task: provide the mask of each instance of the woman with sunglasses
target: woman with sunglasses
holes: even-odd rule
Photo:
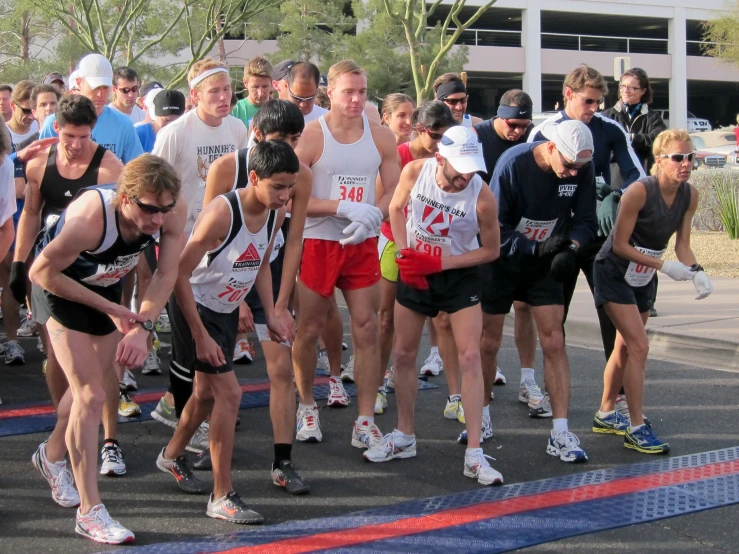
[[[79,496],[67,498],[66,507],[78,506],[75,531],[97,542],[112,544],[133,542],[134,534],[111,518],[101,501],[97,484],[98,428],[107,394],[117,394],[117,378],[114,373],[113,361],[129,368],[141,366],[147,354],[147,340],[154,327],[153,321],[160,313],[175,284],[187,210],[179,201],[180,181],[171,165],[156,156],[144,154],[125,166],[115,185],[106,185],[84,189],[47,231],[42,242],[42,249],[30,270],[30,280],[40,287],[40,294],[34,296],[34,309],[46,323],[56,356],[70,386],[57,408],[57,431],[64,433]],[[144,296],[138,315],[121,304],[122,278],[136,266],[139,253],[156,239],[160,238],[160,263]],[[71,475],[62,462],[49,463],[43,444],[32,458],[33,465],[56,487],[73,488]]]
[[[450,110],[442,101],[432,101],[424,104],[414,111],[411,118],[412,127],[416,134],[415,138],[398,146],[399,161],[401,169],[413,160],[431,158],[438,150],[438,144],[446,130],[457,124]],[[380,366],[386,368],[392,351],[394,330],[394,311],[398,270],[396,262],[396,248],[389,221],[384,221],[382,225],[378,245],[382,278],[380,282],[381,299],[379,316],[380,328]],[[436,339],[432,324],[430,327],[432,351],[425,363],[424,368],[432,361],[438,360],[434,374],[438,375],[441,366]],[[375,413],[382,413],[387,405],[386,391],[383,386],[378,393],[375,408]],[[388,381],[391,387],[393,383],[391,374]]]
[[[642,412],[646,364],[649,347],[645,326],[655,297],[655,273],[659,271],[678,281],[692,280],[700,300],[712,293],[712,286],[690,247],[691,221],[698,205],[698,190],[688,182],[693,167],[694,151],[689,135],[683,130],[666,130],[654,140],[653,153],[656,160],[650,176],[633,183],[623,195],[614,228],[596,257],[594,272],[596,307],[603,307],[617,329],[615,347],[606,365],[602,401],[593,423],[593,432],[624,435],[624,446],[642,453],[657,454],[669,452],[669,445],[657,438]],[[617,396],[622,385],[626,391],[630,417],[626,417],[616,409]],[[671,236],[676,233],[675,252],[679,262],[661,260]]]
[[[381,115],[382,117],[382,124],[390,128],[395,135],[397,144],[399,145],[409,141],[413,130],[412,123],[412,116],[416,106],[412,98],[405,94],[399,93],[392,93],[387,96],[383,102]]]

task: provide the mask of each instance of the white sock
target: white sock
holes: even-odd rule
[[[642,425],[636,426],[630,426],[630,429],[632,433],[636,431],[640,430],[645,427],[645,426],[644,422]]]
[[[555,418],[552,420],[553,426],[553,430],[552,434],[555,436],[561,433],[564,433],[568,431],[568,422],[567,418]]]
[[[598,413],[598,417],[606,417],[613,414],[614,412],[614,410],[609,411],[607,412],[603,412],[599,410]]]
[[[316,405],[315,403],[310,405],[307,405],[300,403],[298,405],[298,411],[305,410],[313,409]]]
[[[360,416],[357,420],[356,422],[357,426],[368,426],[373,424],[374,422],[374,416],[370,417],[371,416]]]
[[[408,443],[412,442],[415,438],[415,435],[408,435],[397,429],[393,430],[393,434],[401,439],[403,443]]]
[[[527,380],[535,380],[535,372],[533,368],[521,368],[521,384],[522,384]]]
[[[489,405],[483,407],[482,415],[484,420],[485,419],[490,420],[490,416]]]
[[[434,353],[438,354],[438,346],[431,346],[429,351],[430,355],[434,354]]]
[[[479,452],[482,452],[482,448],[467,448],[466,450],[465,457],[469,457]]]

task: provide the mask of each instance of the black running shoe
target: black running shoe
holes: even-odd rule
[[[206,471],[212,470],[212,462],[209,448],[202,452],[198,453],[195,457],[193,464],[193,468],[197,470],[201,470]]]
[[[281,460],[277,467],[272,470],[271,476],[274,484],[278,486],[284,487],[289,494],[305,494],[310,492],[310,486],[306,484],[290,460]]]
[[[156,464],[159,469],[166,473],[171,473],[176,479],[179,488],[187,493],[196,494],[204,494],[209,492],[209,487],[195,476],[189,466],[186,456],[182,454],[173,460],[167,460],[164,456],[165,448],[163,448],[157,460]]]

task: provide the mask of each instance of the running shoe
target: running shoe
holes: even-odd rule
[[[330,365],[326,349],[321,349],[318,354],[317,361],[317,370],[322,371],[324,375],[330,375]]]
[[[411,436],[410,440],[404,438],[404,434],[396,429],[392,432],[386,435],[376,444],[363,453],[364,459],[371,462],[383,462],[398,458],[398,459],[416,457],[416,442],[415,435]]]
[[[26,315],[17,331],[17,336],[25,338],[36,336],[39,334],[35,322],[30,315],[26,314]]]
[[[368,425],[359,426],[355,420],[355,422],[353,427],[351,445],[357,448],[366,449],[370,449],[379,444],[383,437],[383,436],[379,428],[374,422]]]
[[[128,392],[125,388],[120,388],[120,397],[119,401],[118,414],[123,417],[135,417],[141,415],[141,408],[136,402],[132,400]]]
[[[37,350],[43,355],[45,354],[43,342],[41,338],[41,336],[39,336],[37,340]]]
[[[629,423],[630,421],[630,413],[629,408],[625,394],[619,394],[616,399],[615,410],[619,412]],[[647,416],[642,413],[643,419],[645,423],[651,424],[651,422]]]
[[[670,452],[669,444],[662,441],[656,437],[650,424],[645,422],[644,426],[633,432],[629,426],[624,437],[624,446],[642,453],[649,454],[665,454]]]
[[[351,355],[349,361],[346,366],[341,373],[341,381],[349,383],[354,383],[354,374],[355,356]]]
[[[536,418],[552,418],[552,411],[550,399],[548,393],[545,393],[541,401],[534,403],[530,400],[528,404],[529,408],[529,417]]]
[[[11,366],[20,365],[24,365],[25,363],[24,355],[25,353],[24,349],[21,347],[17,341],[9,341],[6,343],[5,360],[5,364]]]
[[[117,443],[105,443],[101,451],[102,464],[100,471],[100,475],[119,476],[126,474],[126,467],[123,454],[121,448]]]
[[[623,417],[618,411],[615,410],[603,416],[599,416],[598,412],[595,413],[592,429],[594,433],[608,434],[625,435],[629,425],[629,420]]]
[[[185,448],[188,451],[195,453],[199,453],[209,448],[209,422],[204,420],[195,432],[188,443]]]
[[[493,437],[493,429],[492,424],[490,419],[483,417],[482,422],[482,427],[480,439],[480,442]],[[460,434],[457,440],[457,442],[464,445],[468,444],[468,437],[467,430],[463,430]]]
[[[503,475],[490,466],[488,459],[495,460],[494,458],[484,454],[481,448],[476,449],[468,449],[465,455],[464,470],[464,476],[476,479],[480,485],[500,485],[504,483]]]
[[[329,381],[329,390],[328,407],[346,407],[352,402],[345,390],[341,378],[331,377]]]
[[[444,412],[444,418],[454,420],[458,419],[458,415],[460,410],[462,410],[461,395],[453,395],[448,398]]]
[[[650,310],[650,317],[658,317],[658,313],[655,307],[652,307]]]
[[[561,461],[570,462],[586,462],[588,458],[585,452],[580,447],[580,442],[574,433],[568,431],[559,433],[555,436],[552,431],[549,438],[546,453],[552,456],[559,457]]]
[[[385,380],[386,389],[387,388],[395,390],[394,374],[394,366],[391,366],[389,370],[386,371],[384,380]]]
[[[420,370],[420,375],[433,376],[438,376],[441,371],[443,371],[443,362],[438,350],[432,350]]]
[[[125,386],[126,390],[131,391],[135,391],[138,389],[136,381],[131,371],[127,369],[124,370],[123,378],[120,383]]]
[[[497,367],[496,370],[494,385],[505,385],[507,382],[506,378],[502,372],[501,371],[499,367]]]
[[[54,463],[52,463],[47,459],[45,451],[46,441],[44,441],[37,449],[31,460],[34,467],[46,480],[51,489],[52,500],[63,507],[78,507],[80,504],[80,498],[77,490],[74,484],[73,476],[70,470],[68,469],[66,460]]]
[[[168,426],[174,429],[178,424],[178,419],[176,415],[175,407],[166,402],[165,397],[162,397],[154,411],[151,412],[151,417],[155,420]]]
[[[178,487],[185,492],[192,494],[204,494],[208,492],[209,487],[192,473],[186,455],[181,455],[172,460],[167,460],[164,456],[166,447],[161,450],[156,462],[157,468],[166,473],[171,473],[177,481]]]
[[[310,492],[310,486],[304,482],[297,469],[290,460],[283,460],[278,463],[277,467],[274,467],[271,473],[271,477],[274,485],[282,487],[290,494],[296,495],[301,494],[305,494]]]
[[[296,440],[303,442],[322,442],[322,436],[317,405],[312,405],[314,406],[298,410],[297,415],[297,423]]]
[[[544,395],[539,387],[533,379],[528,379],[519,385],[519,401],[523,403],[537,403],[541,401]]]
[[[259,514],[251,509],[243,502],[238,494],[232,491],[220,499],[215,500],[211,493],[207,506],[206,515],[211,518],[220,519],[231,523],[242,524],[259,524],[264,522],[264,518]]]
[[[160,375],[162,372],[160,365],[160,360],[155,351],[153,351],[148,353],[141,370],[143,375]]]
[[[384,390],[378,390],[374,411],[375,414],[382,414],[386,410],[388,405],[387,396],[387,392]]]
[[[91,508],[89,513],[84,516],[80,514],[80,509],[77,510],[75,531],[79,534],[96,542],[107,544],[120,544],[133,543],[135,539],[134,534],[115,520],[111,518],[103,504],[99,504]]]
[[[209,448],[195,455],[192,465],[194,469],[203,471],[207,471],[212,470],[212,460]]]
[[[156,331],[159,333],[171,333],[171,326],[167,312],[163,311],[156,320],[155,325]]]
[[[236,344],[234,351],[233,362],[237,364],[251,364],[253,361],[255,352],[253,344],[245,339],[239,339]]]

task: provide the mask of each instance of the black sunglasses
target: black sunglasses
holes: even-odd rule
[[[22,112],[25,115],[32,115],[32,108],[24,108],[18,105],[16,105]]]
[[[578,93],[577,93],[586,105],[598,105],[602,103],[604,99],[594,99],[586,97]]]
[[[687,154],[679,153],[665,154],[661,154],[657,157],[664,158],[668,158],[672,161],[677,163],[681,163],[687,158],[688,162],[692,162],[695,156],[695,152],[692,152]]]
[[[119,91],[120,91],[124,94],[128,94],[132,92],[134,93],[138,93],[141,88],[141,85],[137,85],[133,87],[114,87]]]
[[[558,149],[556,149],[562,164],[566,169],[575,171],[579,171],[586,167],[592,162],[589,161],[580,166],[567,162]]]
[[[315,101],[316,95],[314,94],[313,96],[307,97],[301,97],[294,94],[293,94],[288,86],[287,90],[290,97],[299,102],[309,103]]]
[[[445,98],[444,97],[443,102],[451,106],[466,104],[468,101],[468,96],[463,97],[465,98],[453,99]]]
[[[168,213],[174,209],[176,205],[176,201],[171,204],[167,206],[161,207],[143,203],[137,198],[132,198],[132,201],[145,213],[151,215],[155,215],[159,213],[165,214]]]

